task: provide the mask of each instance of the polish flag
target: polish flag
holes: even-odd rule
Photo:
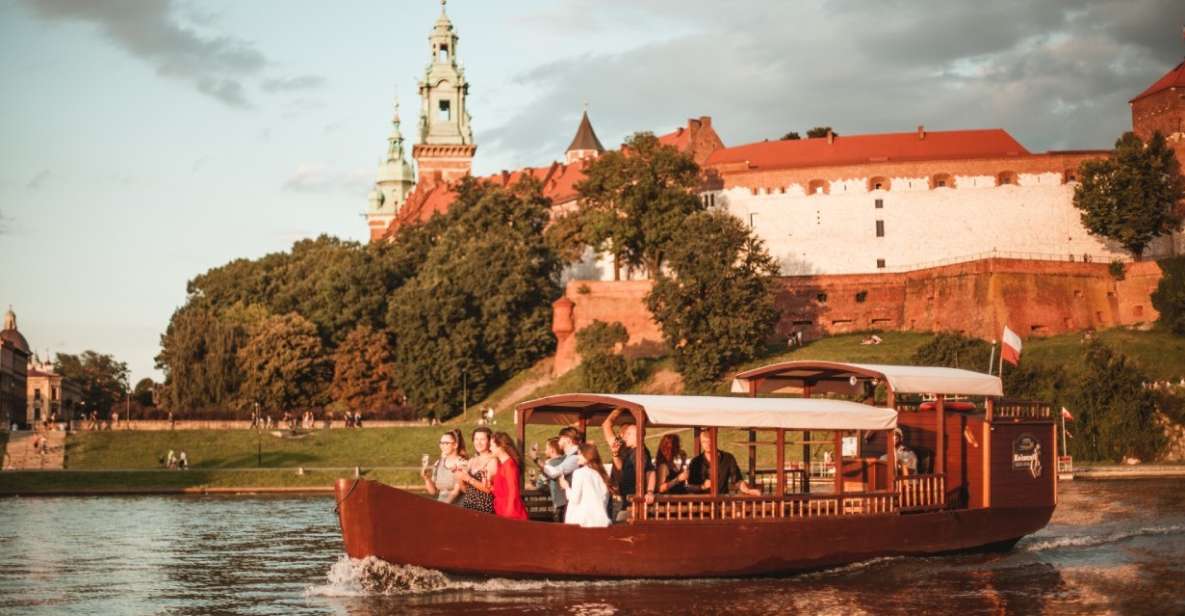
[[[1006,325],[1003,331],[1001,353],[1002,359],[1014,365],[1018,365],[1022,347],[1022,342],[1020,337],[1009,328]]]
[[[1070,411],[1066,407],[1062,406],[1061,409],[1061,415],[1065,420],[1072,421],[1074,420],[1074,418]]]

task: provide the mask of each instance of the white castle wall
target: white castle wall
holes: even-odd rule
[[[1018,174],[1016,185],[997,186],[995,176],[955,176],[956,187],[931,188],[927,177],[890,177],[890,190],[868,191],[868,177],[831,180],[829,194],[806,195],[804,186],[797,184],[772,190],[760,189],[755,196],[750,188],[736,187],[717,193],[716,203],[753,227],[782,267],[783,275],[861,273],[878,272],[877,259],[884,259],[886,269],[899,269],[991,251],[1073,256],[1077,262],[1087,253],[1094,260],[1126,259],[1128,255],[1118,245],[1089,235],[1080,222],[1080,213],[1072,204],[1075,183],[1064,184],[1060,173]],[[1146,253],[1160,255],[1171,251],[1169,238],[1161,238]],[[885,237],[876,237],[877,220],[884,221]],[[875,200],[883,199],[883,208],[876,209]]]

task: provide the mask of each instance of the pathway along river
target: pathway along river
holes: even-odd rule
[[[839,569],[781,579],[600,582],[555,582],[447,579],[440,573],[344,559],[332,501],[326,498],[174,497],[0,498],[0,614],[405,614],[634,614],[739,613],[930,614],[1185,614],[1185,480],[1116,481],[1063,483],[1062,502],[1051,524],[1007,554],[883,559]]]

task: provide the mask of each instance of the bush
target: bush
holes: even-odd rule
[[[1123,262],[1116,260],[1109,263],[1108,270],[1111,276],[1117,281],[1125,280],[1126,268]]]
[[[593,323],[577,332],[577,351],[582,359],[582,371],[585,389],[594,392],[622,392],[636,383],[639,377],[637,366],[615,351],[618,344],[623,345],[628,341],[628,332],[620,322],[606,323],[595,319]]]
[[[991,359],[991,345],[980,339],[972,338],[956,332],[943,332],[938,334],[929,342],[919,347],[912,357],[910,362],[916,365],[950,367],[981,371],[986,369]]]
[[[1074,398],[1076,436],[1068,445],[1072,454],[1081,459],[1118,461],[1129,455],[1145,460],[1154,459],[1165,444],[1165,435],[1156,421],[1156,400],[1153,392],[1144,387],[1147,378],[1122,354],[1112,350],[1100,342],[1094,341],[1087,345],[1085,351],[1085,369],[1080,387]]]
[[[1176,257],[1159,261],[1159,265],[1162,271],[1162,277],[1156,289],[1151,296],[1152,304],[1160,314],[1158,323],[1178,335],[1185,335],[1185,257]]]

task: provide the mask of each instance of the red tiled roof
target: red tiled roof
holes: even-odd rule
[[[28,377],[53,377],[58,375],[53,373],[49,373],[34,369],[28,369],[26,375]]]
[[[911,161],[1005,157],[1031,154],[1002,128],[984,130],[926,131],[844,136],[835,137],[831,143],[825,138],[794,140],[766,141],[716,150],[707,159],[706,166],[714,166],[747,163],[748,168],[761,168],[768,169],[848,165],[894,161]]]
[[[1183,61],[1138,95],[1128,102],[1132,102],[1170,88],[1175,87],[1185,87],[1185,61]]]

